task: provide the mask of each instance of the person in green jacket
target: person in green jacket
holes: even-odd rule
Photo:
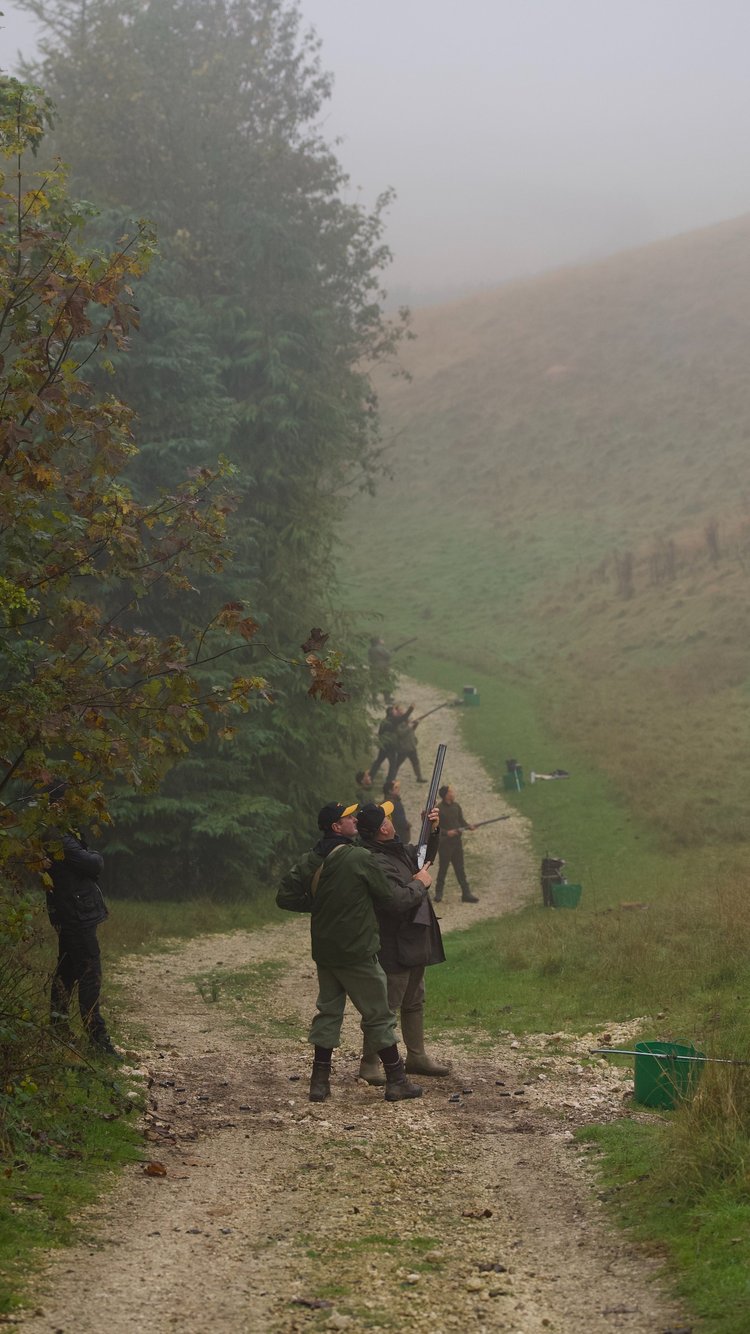
[[[426,1053],[424,1035],[425,967],[443,962],[445,957],[438,920],[427,896],[416,912],[407,917],[394,915],[380,905],[375,906],[380,928],[379,960],[387,976],[389,1002],[394,1011],[400,1011],[401,1029],[406,1052],[406,1072],[432,1076],[448,1076],[449,1070]],[[395,811],[390,800],[377,804],[365,804],[357,815],[357,827],[363,846],[369,849],[391,885],[408,886],[418,874],[418,850],[415,845],[405,844],[397,834],[394,822]],[[374,1086],[384,1082],[379,1063],[365,1039],[359,1077]],[[438,809],[430,811],[431,830],[426,849],[428,864],[436,853],[440,838]]]
[[[310,913],[312,955],[317,967],[319,990],[316,1013],[311,1024],[309,1040],[315,1049],[309,1094],[310,1101],[321,1102],[330,1096],[331,1053],[339,1044],[346,999],[350,999],[360,1014],[363,1035],[382,1062],[386,1080],[385,1099],[390,1102],[421,1096],[422,1089],[408,1080],[395,1038],[395,1016],[388,1003],[387,978],[377,958],[380,941],[375,904],[406,914],[416,909],[426,896],[432,878],[425,868],[407,888],[391,885],[371,854],[355,842],[357,806],[330,802],[319,811],[318,824],[322,836],[314,848],[283,877],[275,902],[281,909]]]

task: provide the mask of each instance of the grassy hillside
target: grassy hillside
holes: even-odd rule
[[[384,380],[380,387],[386,422],[395,435],[391,455],[394,479],[354,507],[351,535],[356,536],[354,603],[384,613],[383,632],[391,639],[419,632],[421,652],[523,687],[551,736],[576,747],[668,850],[735,847],[740,861],[750,834],[750,605],[750,219],[745,218],[579,269],[566,271],[416,315],[417,338],[404,357],[412,381]],[[383,607],[363,576],[375,566],[400,573]]]
[[[643,1036],[690,1037],[707,1052],[746,1059],[750,1050],[750,899],[747,894],[750,818],[750,218],[419,314],[405,361],[412,381],[383,380],[381,387],[395,476],[347,516],[351,601],[390,642],[418,634],[411,671],[451,692],[469,681],[481,688],[482,707],[464,714],[465,735],[499,784],[504,758],[514,755],[529,769],[571,769],[570,783],[534,785],[512,799],[532,817],[536,848],[563,854],[585,894],[578,912],[547,914],[538,905],[454,940],[448,964],[431,983],[431,1009],[441,1022],[490,1032],[510,1022],[517,1033],[562,1025],[584,1031],[611,1020],[647,1015]],[[595,1131],[604,1152],[604,1185],[638,1235],[666,1248],[701,1329],[728,1334],[748,1328],[747,1245],[750,1085],[745,1066],[708,1066],[699,1097],[659,1125],[624,1122]],[[648,904],[646,912],[624,909],[624,899]]]

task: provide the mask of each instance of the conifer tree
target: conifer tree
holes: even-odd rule
[[[220,577],[222,598],[251,602],[270,653],[285,657],[313,623],[330,624],[336,609],[338,580],[347,578],[335,548],[336,520],[352,487],[370,484],[378,466],[378,415],[367,366],[392,354],[401,332],[382,316],[380,272],[388,257],[382,238],[383,196],[371,214],[346,200],[347,179],[315,127],[330,89],[314,35],[302,32],[297,5],[286,0],[85,0],[60,0],[53,6],[27,0],[46,30],[39,76],[57,105],[57,143],[74,162],[80,186],[117,217],[132,211],[155,219],[163,257],[140,296],[146,316],[142,351],[127,371],[123,389],[140,414],[141,465],[157,483],[172,473],[178,455],[206,464],[223,446],[239,472],[232,572]],[[305,828],[321,796],[336,794],[357,745],[360,758],[366,745],[363,710],[310,710],[295,668],[279,666],[275,702],[240,725],[231,747],[215,736],[198,760],[175,770],[157,804],[123,804],[118,834],[124,858],[137,846],[141,869],[150,848],[154,881],[182,892],[188,868],[194,881],[239,885]],[[259,648],[252,670],[264,673],[269,660]],[[206,582],[193,597],[215,596]]]

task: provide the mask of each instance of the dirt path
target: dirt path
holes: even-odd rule
[[[515,1331],[519,1334],[667,1331],[681,1324],[679,1313],[659,1288],[655,1265],[613,1232],[592,1187],[584,1152],[572,1142],[575,1125],[618,1115],[626,1087],[620,1073],[578,1063],[590,1041],[542,1034],[496,1048],[454,1046],[436,1036],[432,1047],[453,1061],[455,1074],[447,1080],[426,1081],[422,1100],[392,1107],[356,1079],[359,1029],[349,1019],[335,1066],[334,1097],[320,1108],[305,1099],[310,1052],[304,1036],[316,995],[306,920],[289,919],[259,932],[203,937],[173,951],[127,960],[121,972],[134,1022],[150,1034],[147,1143],[167,1175],[153,1178],[134,1166],[86,1220],[87,1244],[51,1256],[36,1293],[37,1311],[20,1322],[30,1334],[154,1334],[175,1329],[190,1334],[288,1334],[316,1330]],[[533,890],[534,870],[520,816],[476,834],[471,870],[479,904],[460,905],[453,885],[442,907],[447,932],[516,907]],[[438,738],[449,740],[448,773],[472,819],[488,818],[502,807],[479,763],[459,747],[455,716],[445,711],[420,729],[425,756]],[[421,685],[408,693],[422,711],[440,696]],[[416,816],[419,789],[404,779],[406,810]]]

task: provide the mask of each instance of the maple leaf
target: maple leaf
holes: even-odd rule
[[[332,664],[322,660],[315,654],[307,654],[305,661],[309,668],[312,678],[312,682],[308,690],[308,695],[314,698],[319,698],[333,705],[346,701],[350,696],[339,677],[340,663],[335,659]]]

